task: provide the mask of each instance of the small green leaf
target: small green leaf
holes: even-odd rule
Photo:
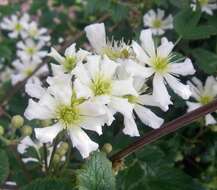
[[[81,190],[114,190],[115,188],[115,179],[113,175],[112,168],[112,163],[107,159],[105,154],[100,152],[95,152],[87,162],[85,163],[84,168],[78,171],[77,181],[78,189]]]
[[[4,150],[0,150],[0,184],[4,183],[4,182],[7,178],[9,174],[9,164],[8,157],[5,151]]]
[[[196,64],[198,64],[199,68],[204,71],[204,72],[208,74],[212,74],[216,73],[217,69],[217,54],[211,52],[200,48],[193,50],[193,56],[196,60]]]
[[[71,181],[65,179],[55,178],[40,178],[33,181],[29,184],[20,189],[23,190],[72,190],[74,189],[72,185]]]

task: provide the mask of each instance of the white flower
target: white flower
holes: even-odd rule
[[[190,86],[192,92],[192,96],[194,101],[187,101],[188,109],[188,111],[191,111],[198,108],[211,102],[216,98],[217,94],[217,90],[216,85],[217,87],[217,81],[213,76],[209,76],[206,80],[204,85],[203,87],[203,83],[200,80],[195,77],[194,76],[191,83],[191,81],[187,81]],[[215,124],[217,123],[216,119],[210,114],[207,114],[205,117],[205,123],[206,125]]]
[[[175,93],[176,93],[184,99],[188,99],[190,97],[191,93],[189,86],[181,83],[177,78],[180,75],[184,76],[194,74],[195,72],[191,60],[188,58],[181,62],[178,60],[174,60],[174,57],[172,53],[172,50],[174,46],[172,42],[170,42],[165,38],[161,38],[161,44],[159,47],[155,47],[154,41],[152,37],[152,33],[150,29],[142,30],[140,37],[141,42],[141,46],[135,41],[131,44],[134,50],[139,63],[137,63],[131,60],[126,65],[126,70],[133,75],[145,78],[149,77],[153,75],[153,95],[155,99],[159,104],[159,105],[164,111],[168,110],[170,104],[172,104],[169,94],[166,87],[166,83],[173,89]]]
[[[132,105],[135,113],[141,121],[143,123],[155,129],[159,128],[162,124],[164,120],[159,117],[152,112],[149,108],[144,107],[145,105],[150,106],[158,106],[158,103],[154,100],[153,96],[148,94],[144,94],[145,89],[144,88],[144,80],[142,79],[136,78],[134,81],[134,86],[136,90],[137,90],[139,94],[138,96],[128,95],[125,96]],[[133,112],[131,118],[124,117],[124,121],[125,127],[123,130],[124,133],[129,135],[132,136],[139,136],[139,132],[137,128],[136,122],[134,121],[135,117],[134,113]]]
[[[9,18],[7,17],[3,18],[2,23],[1,21],[0,26],[2,29],[10,31],[11,32],[7,35],[11,38],[17,38],[20,34],[21,36],[23,35],[24,27],[28,24],[29,20],[30,19],[28,14],[25,14],[20,18],[19,19],[17,15],[13,15]]]
[[[216,0],[198,0],[198,2],[201,8],[201,11],[206,13],[210,15],[213,15],[213,10],[216,10],[217,8],[217,4]],[[197,6],[197,0],[192,0],[193,4],[192,2],[191,7],[194,9],[192,10],[196,10]]]
[[[43,42],[47,42],[50,41],[50,36],[47,34],[48,32],[46,28],[39,28],[37,23],[34,21],[31,22],[31,23],[24,25],[24,30],[22,36],[24,39],[29,38],[33,38],[31,39],[38,40]]]
[[[54,64],[52,64],[52,68],[54,75],[59,74],[65,73],[69,73],[74,69],[77,64],[78,63],[83,61],[86,57],[86,56],[90,54],[89,52],[82,49],[79,49],[76,53],[76,45],[74,42],[72,45],[67,48],[66,49],[64,55],[65,56],[60,55],[54,48],[51,48],[51,52],[47,55],[54,58],[60,65]]]
[[[105,27],[104,23],[95,23],[97,24],[92,24],[85,27],[85,29],[86,35],[91,45],[94,49],[96,53],[103,55],[107,55],[110,59],[117,61],[120,59],[126,59],[133,56],[132,54],[132,50],[130,46],[126,44],[123,40],[121,41],[113,41],[115,40],[110,41],[106,40],[106,36]]]
[[[31,39],[26,39],[23,43],[23,41],[18,42],[17,45],[18,50],[17,51],[17,55],[20,59],[25,60],[29,59],[34,61],[35,62],[39,62],[47,55],[47,51],[43,50],[40,50],[43,48],[44,44],[44,42],[40,41],[39,42],[35,42]]]
[[[14,73],[11,75],[12,83],[13,85],[20,81],[21,81],[32,74],[32,73],[36,68],[40,62],[35,62],[31,60],[27,59],[28,60],[21,60],[23,61],[16,59],[18,60],[13,61],[12,66],[13,64],[14,69]],[[47,65],[45,65],[39,69],[36,73],[35,76],[39,76],[43,74],[44,73],[48,72],[48,70]]]
[[[152,10],[148,11],[144,16],[143,18],[144,26],[149,28],[151,29],[153,34],[156,35],[161,35],[165,33],[165,30],[169,29],[173,29],[173,19],[172,15],[167,16],[169,17],[163,18],[165,17],[165,13],[164,10],[159,9],[158,8],[156,13],[154,10]]]
[[[29,100],[29,104],[24,113],[25,117],[30,120],[35,119],[39,119],[41,120],[52,119],[55,123],[51,126],[43,128],[35,128],[35,133],[36,137],[39,141],[44,143],[48,142],[52,142],[57,135],[60,131],[65,130],[69,135],[71,139],[73,146],[77,148],[81,154],[83,158],[89,157],[90,152],[98,149],[98,144],[92,141],[84,131],[83,129],[91,130],[97,132],[100,136],[102,133],[102,127],[105,122],[103,116],[106,112],[96,103],[90,102],[89,100],[85,100],[83,97],[77,98],[76,91],[72,88],[71,75],[64,75],[58,75],[54,77],[50,77],[46,80],[49,85],[50,86],[46,89],[46,93],[42,95],[38,101],[35,101],[32,99]]]
[[[116,77],[116,71],[119,64],[109,59],[106,55],[102,58],[101,56],[95,55],[91,55],[87,57],[87,63],[84,64],[80,64],[75,68],[73,72],[80,83],[78,84],[74,84],[75,89],[80,92],[80,96],[84,95],[88,98],[89,96],[93,102],[97,102],[101,104],[107,106],[103,106],[106,111],[107,115],[107,125],[111,125],[111,124],[114,119],[113,117],[114,113],[119,112],[126,117],[131,117],[132,113],[132,106],[125,97],[124,99],[123,96],[128,95],[132,95],[137,96],[137,93],[133,86],[133,81],[132,76],[124,80],[118,80]]]

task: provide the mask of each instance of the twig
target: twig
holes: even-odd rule
[[[47,174],[48,170],[48,164],[47,159],[48,155],[47,151],[47,147],[45,143],[43,143],[44,159],[45,163],[45,171]]]
[[[124,158],[140,149],[145,146],[145,145],[155,141],[164,136],[176,131],[177,130],[191,123],[201,117],[206,115],[206,114],[214,112],[217,108],[217,100],[216,100],[212,102],[195,110],[185,114],[184,115],[165,124],[160,128],[149,132],[141,138],[128,146],[115,154],[109,159],[113,162],[114,162],[118,161]]]

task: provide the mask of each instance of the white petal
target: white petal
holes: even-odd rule
[[[73,87],[76,93],[76,97],[79,98],[89,98],[93,96],[92,91],[87,85],[85,85],[82,83],[77,79],[73,82]]]
[[[136,136],[140,136],[137,126],[133,117],[133,116],[130,118],[124,117],[124,126],[123,133],[132,137]]]
[[[215,118],[210,114],[207,114],[205,117],[205,125],[209,125],[216,124],[217,123]]]
[[[204,93],[208,95],[211,95],[212,96],[214,92],[215,95],[213,87],[217,84],[217,83],[216,79],[212,76],[208,76],[210,77],[207,77],[204,88]]]
[[[136,41],[133,41],[132,43],[132,47],[136,55],[136,57],[141,63],[145,63],[149,62],[149,58],[145,52]]]
[[[136,113],[142,122],[147,125],[155,129],[159,128],[162,124],[163,124],[164,120],[153,113],[151,110],[139,105],[135,105],[134,109]]]
[[[87,37],[89,41],[92,46],[96,51],[98,53],[100,53],[102,48],[104,48],[106,45],[106,35],[104,23],[95,23],[97,24],[93,24],[86,26],[84,30],[85,30],[86,34]]]
[[[76,50],[76,43],[71,44],[68,48],[66,48],[65,52],[65,56],[75,56]]]
[[[56,48],[55,50],[52,46],[51,51],[48,55],[49,56],[54,58],[58,63],[63,64],[65,60],[64,57],[59,54],[56,50]]]
[[[129,118],[133,115],[132,114],[133,106],[129,103],[127,99],[115,97],[113,97],[112,96],[111,101],[108,105],[108,107],[110,107],[114,109],[115,111],[119,112],[125,116]]]
[[[169,85],[174,91],[176,93],[184,99],[189,99],[189,97],[190,97],[192,93],[191,92],[190,87],[189,85],[185,85],[181,83],[178,79],[169,74],[165,75],[165,78]]]
[[[202,106],[201,105],[200,103],[192,102],[187,101],[186,103],[187,103],[188,108],[188,112],[192,111]]]
[[[116,69],[119,64],[111,60],[105,55],[104,54],[103,60],[101,64],[101,67],[100,72],[104,77],[109,79],[112,78],[115,73]]]
[[[26,136],[25,138],[21,140],[17,147],[17,149],[20,154],[24,154],[25,153],[27,148],[29,147],[33,147],[37,148],[36,144],[35,144],[29,136]]]
[[[38,142],[45,143],[52,143],[54,139],[63,128],[62,128],[60,123],[57,123],[53,125],[48,127],[40,128],[36,128],[34,129],[36,138],[40,141]]]
[[[65,73],[65,70],[63,65],[59,65],[51,63],[51,68],[54,76],[59,75],[61,75]]]
[[[163,58],[167,58],[171,52],[174,46],[175,45],[171,42],[169,42],[165,37],[161,39],[161,44],[157,49],[157,54],[158,56]]]
[[[98,148],[98,144],[92,141],[88,136],[81,128],[77,127],[72,127],[69,132],[70,137],[74,148],[75,147],[76,147],[82,156],[83,158],[87,158],[91,152],[97,150]]]
[[[92,56],[87,56],[87,64],[86,62],[85,66],[87,70],[89,74],[90,73],[91,78],[94,79],[97,74],[99,74],[99,69],[100,65],[101,57],[97,55],[90,55]]]
[[[81,114],[81,115],[86,116],[99,116],[105,114],[105,111],[101,105],[97,103],[94,103],[90,101],[85,101],[85,102],[79,105],[78,107]]]
[[[145,29],[147,30],[142,30],[140,36],[140,40],[142,44],[143,49],[147,52],[149,56],[154,56],[156,55],[154,41],[152,35],[152,31],[149,29]]]
[[[147,78],[151,76],[154,72],[154,70],[152,68],[148,67],[146,67],[131,60],[130,60],[125,64],[125,68],[128,73],[133,76],[138,76],[143,78]]]
[[[164,111],[166,111],[170,108],[168,106],[173,103],[170,100],[170,95],[168,93],[167,89],[165,85],[164,80],[162,76],[158,74],[155,74],[153,81],[153,96],[156,102],[158,102],[160,104],[161,108],[163,108]]]
[[[188,57],[183,63],[175,63],[170,65],[170,72],[176,74],[178,74],[184,76],[189,75],[193,75],[195,72],[195,70],[191,61]]]
[[[79,80],[80,81],[84,84],[88,85],[89,84],[91,80],[89,75],[88,74],[87,70],[86,69],[82,63],[79,63],[72,72],[72,74],[74,74]]]
[[[113,81],[112,88],[112,95],[117,96],[132,95],[137,96],[138,94],[133,86],[133,78],[130,78],[126,80],[119,80]]]
[[[144,95],[140,95],[138,98],[138,103],[142,105],[152,106],[161,107],[161,105],[157,102],[153,96],[154,95],[142,94]]]

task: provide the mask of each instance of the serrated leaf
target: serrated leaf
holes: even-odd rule
[[[5,151],[4,150],[0,150],[0,184],[4,183],[4,182],[7,178],[9,174],[9,164],[8,157]]]
[[[211,52],[204,49],[199,48],[192,51],[193,55],[193,56],[196,60],[196,64],[198,64],[199,68],[204,71],[204,72],[208,74],[212,74],[216,73],[217,69],[217,54]]]
[[[29,184],[20,189],[23,190],[72,190],[74,189],[72,184],[71,181],[67,180],[68,179],[52,178],[40,178],[42,179],[37,179],[33,181]]]
[[[78,171],[77,181],[78,189],[81,190],[114,190],[115,188],[115,179],[113,175],[112,168],[112,163],[107,159],[105,154],[100,152],[95,152],[87,162],[85,163],[84,168]]]
[[[209,38],[212,34],[213,35],[217,34],[217,32],[216,28],[210,25],[200,25],[199,23],[201,15],[201,13],[199,10],[195,11],[194,11],[190,8],[186,9],[185,9],[177,14],[174,19],[174,26],[177,33],[184,39],[192,39],[192,40]]]
[[[147,146],[144,150],[137,155],[137,160],[134,161],[132,165],[119,174],[119,179],[118,183],[119,185],[118,190],[136,190],[140,189],[145,190],[185,190],[183,189],[190,190],[203,190],[203,187],[195,182],[191,177],[187,175],[179,169],[175,168],[173,164],[167,160],[164,154],[158,147],[154,146]]]

